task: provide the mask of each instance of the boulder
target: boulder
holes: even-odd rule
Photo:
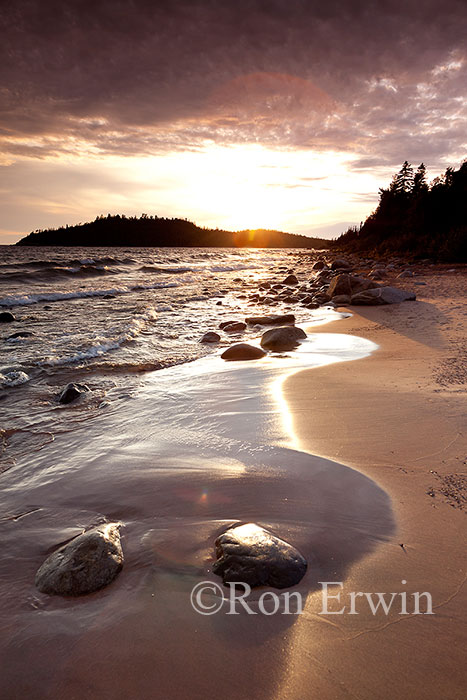
[[[349,275],[350,279],[350,285],[352,288],[352,294],[358,294],[358,292],[362,292],[366,289],[377,289],[380,285],[372,280],[370,280],[366,277],[359,277],[355,275]]]
[[[352,295],[351,276],[348,274],[340,274],[335,277],[332,280],[327,291],[330,298],[339,295]]]
[[[325,262],[321,260],[317,260],[312,267],[312,269],[317,270],[323,270],[325,267]]]
[[[223,578],[224,585],[231,582],[245,583],[252,587],[261,586],[270,586],[281,589],[295,585],[303,578],[307,569],[307,562],[297,549],[256,524],[250,523],[229,529],[216,539],[216,555],[217,559],[213,566],[213,572]]]
[[[294,274],[290,274],[283,280],[282,284],[290,286],[296,285],[298,284],[298,280],[296,276]]]
[[[301,329],[294,326],[287,326],[285,327],[273,328],[264,333],[261,339],[261,346],[268,350],[277,352],[291,350],[295,348],[299,344],[299,340],[307,337],[306,333]]]
[[[206,332],[203,336],[200,341],[202,343],[215,343],[220,341],[220,335],[214,332]]]
[[[86,594],[100,589],[109,584],[118,574],[122,568],[124,559],[120,541],[119,523],[107,523],[89,530],[75,538],[51,554],[38,570],[35,579],[36,586],[43,593],[52,595],[75,596]]]
[[[241,332],[245,330],[247,326],[247,324],[243,322],[231,322],[224,326],[223,330],[228,333],[236,333]]]
[[[239,343],[230,347],[221,354],[221,359],[235,361],[260,359],[266,355],[266,352],[259,347],[244,343]]]
[[[368,289],[352,296],[351,301],[352,305],[378,305],[398,303],[404,301],[416,299],[416,295],[413,293],[387,286],[385,287],[379,287],[375,289]]]
[[[73,383],[69,383],[62,391],[59,397],[59,402],[63,404],[68,404],[75,400],[82,394],[89,391],[89,387],[85,385]]]
[[[12,313],[8,312],[1,312],[0,315],[0,323],[8,323],[13,322],[16,320]]]
[[[295,316],[292,314],[276,314],[278,315],[258,316],[254,316],[245,318],[246,323],[249,325],[295,325]]]
[[[351,267],[350,263],[347,261],[343,259],[335,259],[331,264],[331,269],[333,270],[347,268]]]

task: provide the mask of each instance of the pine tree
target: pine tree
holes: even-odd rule
[[[428,186],[426,180],[426,168],[423,161],[418,167],[416,172],[414,176],[413,182],[412,193],[415,195],[428,190]]]

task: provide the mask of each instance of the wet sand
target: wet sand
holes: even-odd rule
[[[353,317],[321,328],[324,333],[350,333],[376,342],[380,349],[364,359],[301,372],[284,381],[283,393],[292,415],[291,422],[298,448],[349,465],[375,480],[390,496],[398,527],[395,535],[352,569],[343,589],[347,591],[428,591],[432,594],[434,615],[400,616],[400,607],[388,615],[374,615],[362,604],[359,616],[341,615],[324,618],[318,623],[304,615],[295,626],[296,642],[291,677],[279,698],[391,698],[456,699],[464,697],[467,678],[465,665],[467,592],[465,582],[466,558],[466,508],[467,504],[465,392],[466,388],[465,349],[466,275],[444,274],[417,278],[428,285],[415,287],[419,301],[378,308],[352,308]]]

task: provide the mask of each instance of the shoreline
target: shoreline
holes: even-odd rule
[[[348,697],[344,689],[357,697],[386,698],[418,698],[423,687],[423,699],[460,698],[465,687],[462,628],[467,600],[465,581],[465,515],[466,499],[464,415],[465,371],[455,350],[462,347],[462,306],[459,302],[463,278],[427,278],[428,285],[423,300],[378,308],[351,308],[353,317],[313,329],[313,333],[351,333],[379,344],[372,354],[357,361],[301,371],[284,380],[283,395],[297,442],[297,448],[350,466],[375,481],[391,498],[397,529],[394,536],[354,567],[345,583],[345,591],[427,591],[432,594],[434,617],[420,615],[408,621],[392,613],[386,620],[368,615],[337,617],[338,627],[320,626],[320,661],[330,668],[336,655],[339,659],[341,692],[332,697]],[[302,668],[295,677],[297,690],[317,681],[313,673]],[[298,621],[304,639],[312,643],[312,627]],[[331,697],[329,688],[323,688],[323,697]],[[294,691],[286,697],[301,697]],[[449,654],[439,653],[444,648],[449,648]],[[360,668],[366,668],[363,679]]]

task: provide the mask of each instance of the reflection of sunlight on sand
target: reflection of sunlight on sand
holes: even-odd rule
[[[376,344],[358,337],[344,334],[333,334],[327,333],[308,337],[307,341],[303,342],[296,351],[298,357],[304,358],[305,354],[310,360],[309,364],[304,362],[296,363],[295,367],[288,372],[281,375],[271,383],[271,394],[280,414],[281,426],[283,430],[284,439],[279,442],[281,446],[302,451],[300,440],[295,431],[293,419],[283,392],[283,385],[289,377],[303,370],[356,359],[367,356],[377,348]]]

